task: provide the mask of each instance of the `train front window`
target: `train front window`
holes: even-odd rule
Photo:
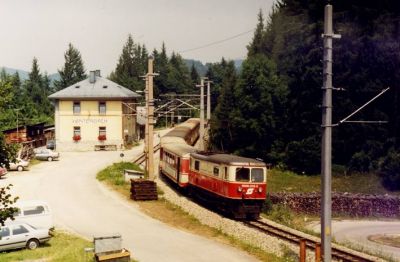
[[[264,173],[262,168],[252,168],[251,171],[251,182],[262,182],[264,181],[264,177],[263,173]]]
[[[248,168],[236,168],[236,181],[241,182],[248,182],[250,178],[250,169]]]

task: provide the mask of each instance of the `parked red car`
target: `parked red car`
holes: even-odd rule
[[[5,167],[1,167],[0,165],[0,177],[1,177],[7,174],[8,172],[6,168]]]

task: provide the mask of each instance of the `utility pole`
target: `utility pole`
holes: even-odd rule
[[[199,143],[200,150],[204,150],[204,80],[208,79],[206,78],[208,77],[201,77],[201,81],[200,85],[196,85],[196,87],[200,87],[200,136],[199,140],[200,144]]]
[[[146,100],[147,118],[146,125],[148,126],[147,139],[147,155],[148,163],[147,170],[150,180],[155,180],[154,171],[154,154],[153,139],[154,117],[154,110],[153,87],[153,80],[154,76],[159,75],[154,73],[153,72],[153,59],[151,56],[148,60],[148,72],[146,75]]]
[[[148,95],[148,79],[146,75],[145,78],[145,92],[144,90],[145,96],[145,104],[146,114],[145,133],[145,143],[144,147],[145,163],[145,171],[149,172],[148,171],[148,156],[149,149],[148,151],[149,125],[148,117],[149,113],[149,105],[148,100],[149,102]]]
[[[207,121],[208,125],[211,117],[211,103],[210,99],[211,101],[210,95],[211,97],[210,90],[210,83],[212,83],[212,81],[208,80],[206,81],[207,85]]]
[[[322,186],[321,190],[322,192],[322,201],[321,205],[322,207],[321,228],[322,250],[323,261],[326,262],[331,261],[331,241],[332,237],[331,218],[331,206],[332,202],[331,195],[331,179],[332,145],[332,83],[332,46],[333,38],[340,38],[340,35],[335,35],[333,32],[332,19],[332,5],[325,5],[324,26],[324,32],[323,37],[324,41],[323,72],[323,87],[322,116],[322,137],[321,160]]]

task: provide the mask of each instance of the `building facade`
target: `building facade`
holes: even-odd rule
[[[53,94],[48,97],[54,101],[55,107],[55,135],[56,147],[58,151],[83,151],[115,149],[121,148],[125,145],[135,140],[137,136],[136,125],[136,100],[140,95],[107,79],[100,76],[100,70],[96,71],[91,71],[88,78]]]

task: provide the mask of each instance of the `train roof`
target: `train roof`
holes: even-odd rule
[[[191,153],[196,152],[196,150],[194,147],[190,146],[185,143],[165,143],[167,144],[163,144],[162,147],[163,149],[179,156],[184,156]]]
[[[166,137],[184,137],[187,135],[188,131],[194,129],[199,123],[200,122],[198,118],[191,118],[189,119],[183,123],[180,124],[163,136]]]
[[[267,165],[263,162],[255,159],[238,156],[230,154],[212,153],[192,153],[191,155],[192,157],[197,159],[211,162],[220,164],[235,165],[240,165],[247,164],[253,166],[265,166]]]

